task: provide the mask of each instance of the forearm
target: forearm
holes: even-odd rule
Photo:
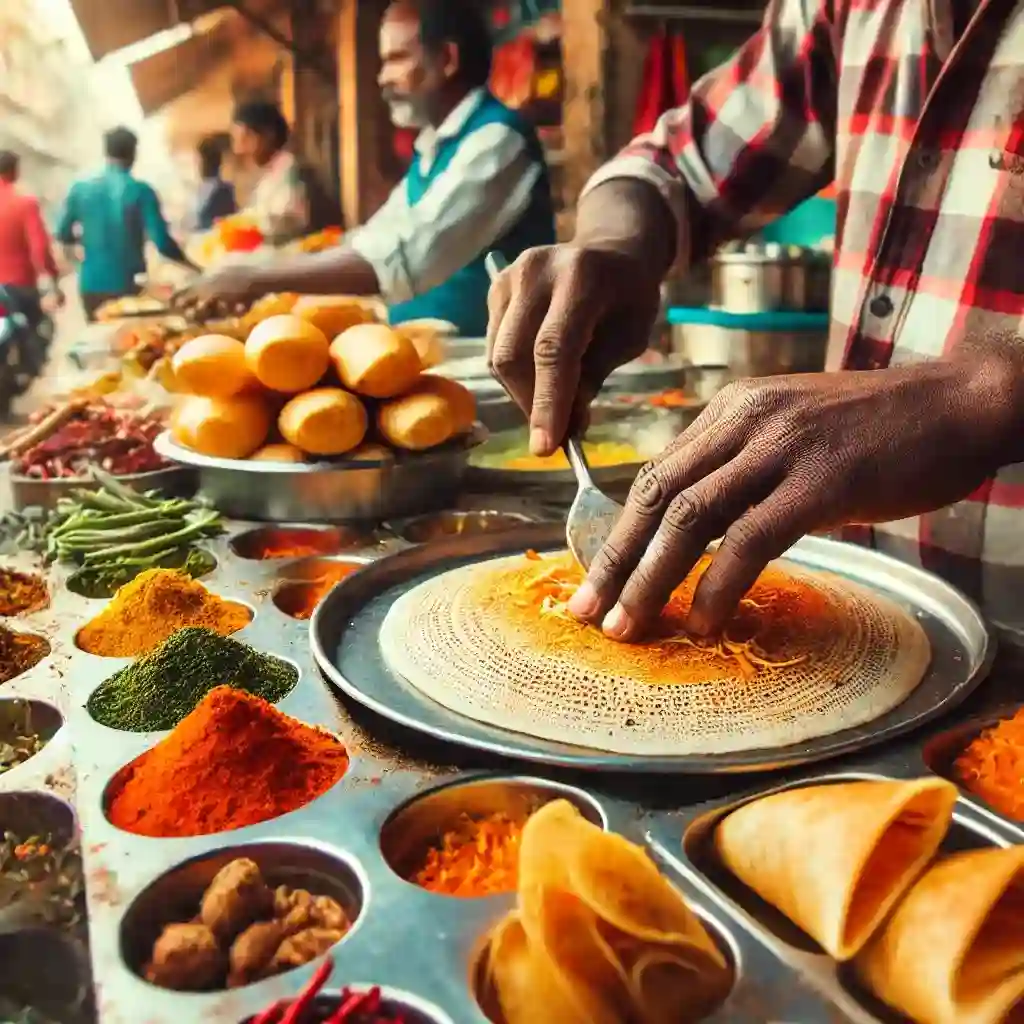
[[[994,469],[1024,461],[1024,338],[1000,336],[965,340],[952,349],[946,361],[961,369],[964,389],[963,408],[965,428],[977,432],[981,448]]]
[[[255,270],[256,286],[262,292],[291,292],[300,294],[327,295],[331,294],[374,295],[380,293],[376,273],[368,262],[350,249],[340,247],[313,254],[299,254],[278,259],[272,263]]]
[[[613,250],[631,255],[642,261],[651,276],[660,281],[672,266],[678,252],[688,249],[687,239],[677,237],[686,227],[677,221],[667,203],[652,185],[636,179],[618,178],[601,183],[581,198],[577,211],[575,242],[581,246]]]

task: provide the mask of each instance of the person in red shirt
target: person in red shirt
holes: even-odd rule
[[[59,282],[59,273],[38,200],[18,189],[19,161],[17,154],[0,149],[0,284],[15,294],[26,314],[34,322],[42,316],[39,286],[40,279],[49,277],[54,298],[58,305],[64,304]]]

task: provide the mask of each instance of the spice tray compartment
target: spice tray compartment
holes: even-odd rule
[[[934,736],[925,743],[920,751],[920,756],[927,769],[957,785],[963,795],[966,791],[954,768],[954,763],[959,756],[983,731],[1016,714],[1024,704],[1004,706],[974,717]],[[1016,843],[1024,842],[1024,823],[1008,818],[975,794],[963,797],[976,813],[992,821],[1009,833]]]
[[[876,771],[846,770],[824,775],[805,775],[776,786],[758,789],[683,812],[650,816],[645,836],[646,843],[671,876],[681,879],[684,890],[695,890],[729,920],[730,924],[762,946],[780,963],[798,975],[844,1019],[860,1024],[906,1024],[905,1018],[885,1006],[859,984],[848,965],[837,963],[807,934],[728,871],[718,857],[711,843],[715,828],[730,813],[751,802],[783,791],[845,782],[887,780],[893,777]],[[1014,845],[1011,839],[997,831],[958,797],[951,826],[938,851],[943,854],[986,848],[1006,848]]]

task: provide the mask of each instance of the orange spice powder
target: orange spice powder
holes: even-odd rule
[[[429,849],[422,865],[409,879],[430,892],[462,898],[472,898],[516,891],[518,881],[518,863],[519,849],[525,818],[513,818],[501,811],[482,818],[462,817],[454,828],[443,835],[439,844]]]
[[[1015,821],[1024,822],[1024,707],[1012,716],[985,730],[967,746],[954,763],[954,771],[964,788],[987,803],[996,811]]]

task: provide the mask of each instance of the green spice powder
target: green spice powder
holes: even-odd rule
[[[142,732],[172,729],[196,707],[209,691],[220,685],[228,685],[251,693],[273,703],[282,700],[297,684],[298,671],[286,661],[259,652],[245,644],[200,627],[189,627],[175,632],[161,645],[109,678],[94,691],[87,703],[88,712],[99,723],[121,731]]]

